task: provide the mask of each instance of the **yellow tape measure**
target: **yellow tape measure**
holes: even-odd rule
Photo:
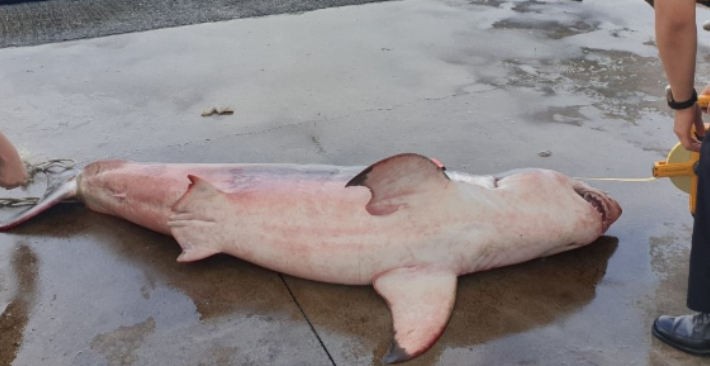
[[[700,155],[698,152],[692,152],[687,150],[678,142],[671,150],[668,155],[666,161],[656,162],[653,168],[653,173],[654,177],[668,177],[674,185],[682,191],[689,194],[689,203],[691,214],[695,213],[697,186],[698,183],[695,169],[698,163]],[[703,108],[707,108],[710,103],[710,96],[704,95],[698,96],[698,105]],[[693,134],[696,132],[693,126]],[[706,125],[706,131],[709,126]]]
[[[695,168],[699,160],[699,153],[686,150],[679,142],[670,151],[665,161],[655,162],[653,168],[653,177],[643,178],[585,178],[581,177],[576,179],[580,180],[603,181],[628,182],[646,182],[655,180],[658,178],[668,177],[675,186],[682,191],[689,194],[689,206],[691,214],[695,214],[695,208],[697,188],[697,176],[695,173]],[[698,105],[705,109],[710,103],[710,96],[701,94],[698,98]]]

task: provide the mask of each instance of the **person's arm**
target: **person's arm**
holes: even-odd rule
[[[694,85],[697,44],[696,9],[695,0],[654,0],[656,41],[662,63],[672,91],[673,99],[679,102],[688,100],[692,97]],[[700,145],[692,136],[691,129],[694,123],[699,136],[703,136],[705,132],[699,107],[696,105],[682,110],[675,110],[675,116],[674,131],[682,145],[687,149],[693,151],[699,151]]]
[[[9,140],[1,131],[0,133],[0,187],[11,189],[22,185],[27,179],[28,175],[25,166],[13,144]]]

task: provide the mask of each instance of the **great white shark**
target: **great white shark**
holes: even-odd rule
[[[0,224],[0,230],[9,230],[63,200],[77,199],[92,211],[116,216],[161,233],[173,236],[183,250],[176,261],[193,262],[222,252],[278,272],[311,280],[344,285],[372,285],[388,304],[393,321],[394,337],[382,362],[391,363],[409,360],[430,348],[444,331],[454,306],[458,276],[523,262],[577,248],[594,242],[620,217],[622,210],[617,201],[599,190],[556,171],[541,169],[518,170],[496,175],[476,175],[448,170],[438,161],[418,154],[406,153],[386,158],[368,167],[282,164],[176,164],[144,163],[114,160],[93,162],[73,177],[50,189],[38,204]]]

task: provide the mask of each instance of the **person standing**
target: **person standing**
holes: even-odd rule
[[[668,104],[674,113],[674,131],[683,147],[691,151],[700,151],[700,158],[696,171],[698,178],[698,184],[692,236],[687,296],[687,307],[696,313],[677,316],[663,315],[654,320],[651,333],[666,344],[688,353],[699,355],[710,355],[710,138],[704,139],[706,131],[702,119],[703,112],[697,103],[697,93],[694,87],[697,45],[696,6],[695,0],[655,0],[653,5],[655,10],[655,33],[658,50],[669,85],[666,95]],[[710,86],[704,89],[700,94],[710,94]]]

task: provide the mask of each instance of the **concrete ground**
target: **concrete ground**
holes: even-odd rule
[[[601,0],[582,2],[510,0],[408,0],[188,26],[85,40],[0,50],[0,117],[3,131],[36,162],[52,157],[76,158],[81,164],[104,158],[168,162],[279,162],[365,165],[398,152],[413,151],[437,158],[452,169],[484,174],[524,167],[551,168],[576,177],[649,177],[653,162],[663,160],[675,141],[670,114],[661,97],[666,83],[653,40],[653,10],[642,0]],[[370,286],[353,287],[322,284],[279,275],[231,257],[219,256],[195,263],[177,264],[179,249],[174,240],[112,217],[91,213],[79,205],[65,203],[0,238],[0,365],[378,365],[392,336],[392,324],[386,305]],[[703,365],[709,361],[677,352],[652,338],[649,327],[656,315],[685,313],[685,293],[691,224],[687,196],[665,179],[648,182],[593,182],[619,199],[625,213],[606,235],[591,246],[549,258],[460,278],[455,310],[444,334],[430,350],[406,365]],[[698,86],[708,83],[710,45],[707,35],[701,39]],[[234,115],[201,118],[201,110],[220,105],[233,107]]]

